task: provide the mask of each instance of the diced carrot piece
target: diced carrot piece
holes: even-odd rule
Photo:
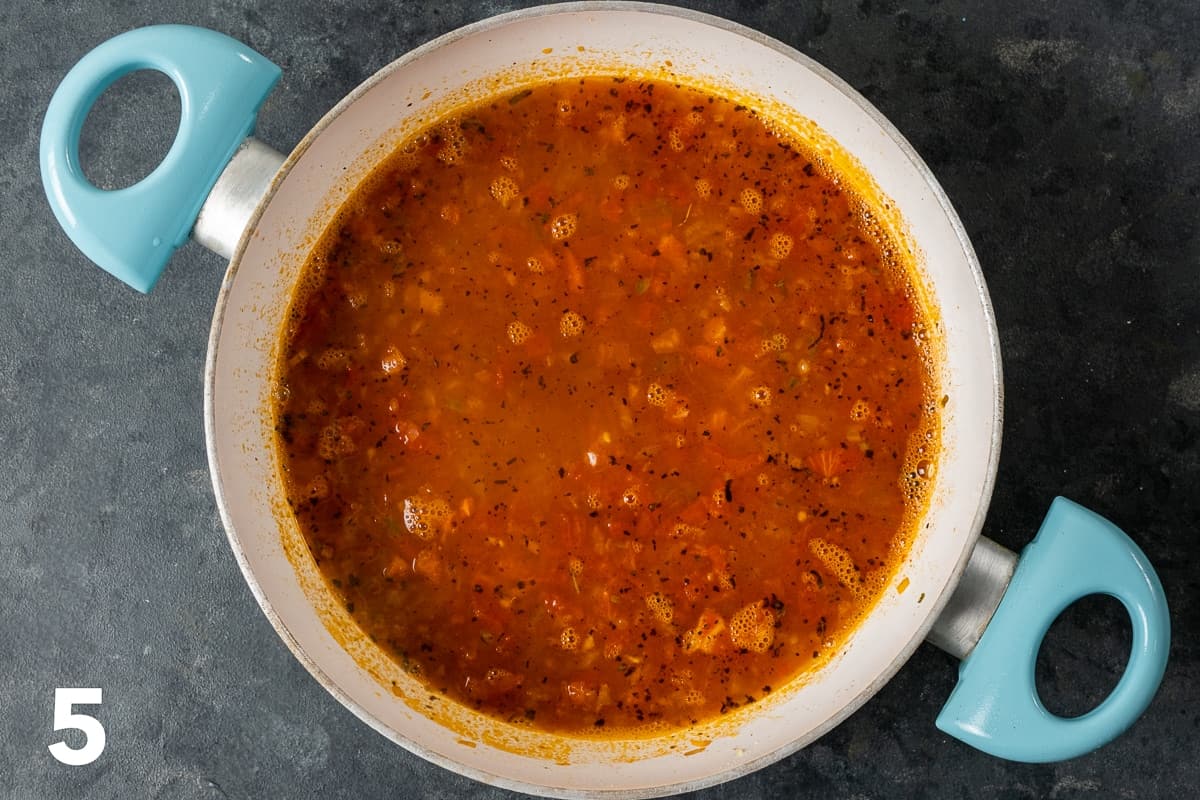
[[[723,363],[724,354],[718,356],[718,347],[708,344],[692,346],[689,351],[698,361],[710,364],[716,364]]]
[[[383,570],[385,577],[394,578],[401,577],[407,574],[411,568],[411,562],[398,553]]]
[[[726,631],[726,623],[720,615],[710,609],[706,609],[701,615],[695,627],[685,633],[682,638],[682,645],[684,652],[690,653],[698,650],[705,653],[714,653],[718,646],[720,637]]]
[[[679,348],[681,341],[681,336],[678,330],[673,327],[662,333],[652,337],[650,343],[653,350],[658,354],[674,352]]]
[[[727,330],[726,319],[722,316],[718,315],[710,318],[706,321],[703,330],[703,336],[705,341],[715,345],[719,345],[724,343]]]
[[[673,268],[681,268],[686,266],[686,249],[683,244],[677,237],[672,234],[666,234],[659,239],[658,248],[661,257]]]
[[[419,308],[423,313],[432,314],[440,314],[444,307],[445,301],[443,297],[439,294],[423,288],[419,290]]]
[[[567,284],[569,289],[574,292],[582,292],[585,286],[583,269],[577,257],[568,249],[563,258],[565,270],[567,275]]]
[[[600,217],[609,222],[617,222],[623,213],[624,207],[619,195],[608,194],[601,202],[599,208]]]
[[[439,555],[431,549],[425,549],[420,551],[414,560],[412,566],[416,573],[435,583],[440,582],[444,575],[444,565]]]

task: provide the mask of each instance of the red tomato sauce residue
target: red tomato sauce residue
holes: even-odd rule
[[[600,77],[552,82],[463,109],[404,145],[359,188],[313,252],[285,329],[275,419],[290,504],[319,566],[365,633],[429,687],[495,717],[552,731],[609,735],[693,724],[762,698],[833,654],[895,572],[937,454],[937,409],[928,400],[932,371],[920,342],[924,316],[893,245],[855,198],[795,141],[751,109],[705,92],[621,78]]]

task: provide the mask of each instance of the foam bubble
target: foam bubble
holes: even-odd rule
[[[354,452],[356,448],[356,444],[347,426],[340,420],[335,420],[334,422],[324,427],[318,436],[317,446],[318,454],[324,460],[331,461]]]
[[[664,408],[671,395],[670,391],[657,383],[653,383],[648,386],[646,394],[647,400],[651,405]]]
[[[770,405],[772,401],[772,392],[770,388],[764,385],[760,385],[751,389],[750,394],[750,400],[752,405],[756,407],[766,407]]]
[[[543,274],[545,271],[545,267],[542,261],[533,255],[526,260],[526,267],[535,274]]]
[[[743,607],[732,616],[729,621],[730,637],[735,647],[757,653],[767,652],[774,640],[775,628],[775,615],[760,601],[755,601]]]
[[[937,467],[935,461],[927,455],[928,450],[924,444],[913,447],[911,442],[928,442],[932,440],[932,427],[927,423],[925,429],[914,433],[910,438],[910,448],[902,469],[900,485],[911,509],[915,512],[921,508],[925,499],[932,488]]]
[[[576,232],[578,225],[578,218],[576,214],[572,213],[567,213],[558,216],[551,222],[551,235],[555,240],[560,241],[568,239]]]
[[[454,164],[461,160],[468,150],[468,141],[458,120],[451,119],[445,122],[437,129],[442,140],[441,145],[437,153],[438,160],[448,165]]]
[[[395,163],[398,168],[402,171],[410,171],[414,170],[419,166],[421,162],[415,150],[409,151],[406,147],[394,155]]]
[[[704,532],[702,528],[684,523],[680,522],[674,525],[670,534],[675,538],[694,537],[701,536]]]
[[[507,325],[507,335],[510,341],[516,345],[520,345],[526,342],[532,335],[533,331],[530,326],[518,320],[514,320]]]
[[[512,201],[517,198],[520,192],[519,186],[512,178],[502,175],[493,180],[489,188],[490,195],[504,208],[508,208]]]
[[[676,152],[682,152],[685,148],[685,144],[681,133],[679,129],[676,127],[670,130],[668,134],[668,144],[671,149]]]
[[[393,345],[388,345],[384,350],[381,359],[381,368],[385,374],[391,375],[404,370],[407,366],[407,361],[403,354]]]
[[[630,176],[627,174],[619,174],[613,178],[613,186],[620,191],[624,191],[630,186],[631,182]]]
[[[579,314],[569,310],[564,312],[560,320],[560,333],[565,338],[569,338],[578,336],[582,334],[585,327],[585,323],[583,317]]]
[[[695,677],[694,672],[690,669],[685,668],[683,669],[675,670],[671,673],[670,680],[671,685],[677,688],[685,688],[691,686],[695,681]]]
[[[352,309],[359,310],[365,306],[368,298],[367,293],[360,287],[354,287],[347,285],[345,287],[345,299]]]
[[[644,601],[647,607],[658,621],[665,625],[669,625],[673,622],[674,608],[673,602],[670,597],[661,592],[655,592],[645,596]]]
[[[821,538],[814,538],[809,541],[809,550],[837,580],[851,590],[855,596],[861,596],[863,592],[863,576],[847,549],[837,544]]]
[[[850,419],[856,421],[861,421],[867,418],[871,413],[871,405],[864,399],[859,398],[852,406],[850,412]]]
[[[747,213],[758,215],[761,212],[763,207],[763,199],[761,193],[755,189],[750,187],[746,187],[739,193],[738,198],[739,203]]]
[[[560,645],[563,650],[573,651],[577,649],[579,644],[579,636],[573,627],[565,627],[560,634]]]
[[[407,530],[422,539],[430,539],[450,518],[452,513],[449,503],[443,499],[434,497],[414,497],[404,499],[403,519]]]
[[[504,169],[510,172],[516,172],[519,167],[519,163],[516,157],[510,155],[506,155],[500,157],[499,162]]]
[[[629,487],[622,493],[622,502],[627,508],[634,509],[640,507],[641,503],[640,495],[636,487]]]
[[[793,239],[789,234],[778,232],[773,235],[769,241],[769,249],[772,257],[781,260],[787,257],[793,249]]]
[[[695,181],[694,188],[697,195],[700,199],[708,199],[712,193],[712,186],[710,181],[704,178],[700,178]]]
[[[428,132],[421,132],[407,141],[405,143],[401,149],[403,153],[413,155],[429,143],[429,136]]]
[[[763,339],[760,344],[760,355],[765,355],[771,353],[776,353],[785,351],[789,343],[788,337],[782,333],[776,333],[770,337]]]
[[[711,610],[706,609],[701,615],[696,625],[682,636],[682,647],[685,652],[690,653],[698,650],[707,653],[713,652],[719,639],[726,629],[726,624],[723,618]]]
[[[348,364],[349,354],[347,349],[334,347],[326,349],[319,354],[315,360],[318,368],[324,371],[333,371],[346,368]]]
[[[931,337],[929,329],[921,320],[914,322],[911,328],[911,336],[915,345],[920,346],[927,344]]]

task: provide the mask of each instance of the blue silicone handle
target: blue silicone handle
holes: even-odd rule
[[[1161,583],[1142,551],[1122,531],[1106,519],[1060,496],[1054,500],[1036,538],[1022,553],[1010,585],[977,646],[961,664],[958,683],[937,719],[939,729],[989,754],[1016,761],[1051,762],[1079,756],[1107,743],[1126,730],[1145,710],[1157,690],[1165,670],[1170,638],[1168,609]],[[1035,662],[1044,637],[1052,622],[1074,601],[1091,594],[1108,594],[1123,602],[1132,620],[1133,642],[1126,670],[1111,694],[1093,711],[1076,718],[1060,718],[1045,709],[1036,691]]]
[[[44,189],[55,215],[76,246],[95,263],[143,293],[151,290],[174,250],[186,241],[209,191],[241,143],[252,132],[258,110],[281,74],[278,67],[240,42],[213,31],[190,26],[166,25],[137,29],[112,38],[87,54],[71,69],[54,94],[43,122],[40,153]],[[96,99],[118,78],[141,69],[159,70],[175,82],[181,101],[180,127],[171,148],[161,163],[141,181],[124,189],[103,191],[88,182],[81,169],[78,146],[83,123]]]

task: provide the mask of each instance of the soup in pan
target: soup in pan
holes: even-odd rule
[[[702,722],[756,701],[828,660],[888,585],[905,588],[896,570],[924,504],[939,445],[934,371],[923,340],[930,318],[900,251],[872,212],[806,142],[753,109],[705,91],[633,78],[596,77],[549,82],[465,107],[405,143],[358,188],[311,254],[283,336],[275,413],[280,461],[292,510],[320,568],[364,633],[431,689],[497,718],[573,735],[637,735]]]

